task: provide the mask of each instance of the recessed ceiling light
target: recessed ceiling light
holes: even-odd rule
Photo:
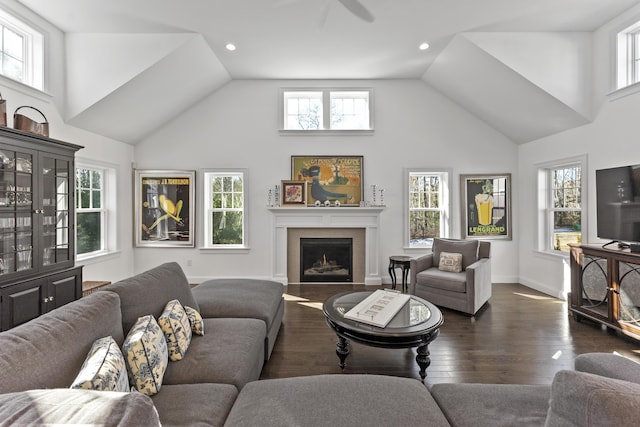
[[[225,46],[227,50],[231,51],[235,51],[236,50],[236,46],[232,43],[227,43],[229,44],[225,44],[227,45]]]
[[[420,50],[427,50],[429,47],[430,45],[428,44],[430,43],[424,42],[420,44],[419,47]]]

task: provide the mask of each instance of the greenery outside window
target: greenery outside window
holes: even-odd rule
[[[566,253],[570,251],[569,243],[582,243],[585,230],[585,216],[583,210],[585,203],[584,197],[586,193],[585,184],[583,179],[584,161],[573,160],[566,163],[551,164],[539,167],[538,172],[538,184],[540,189],[539,210],[540,214],[539,223],[539,249],[543,251]]]
[[[338,90],[326,89],[283,89],[281,93],[282,103],[282,116],[281,125],[283,130],[288,131],[320,132],[343,131],[369,131],[373,130],[372,119],[372,89],[342,89]]]
[[[450,228],[450,185],[449,180],[450,172],[446,171],[420,170],[407,170],[405,180],[407,187],[407,201],[405,205],[407,209],[405,232],[406,236],[405,240],[410,248],[422,248],[432,246],[433,238],[440,237],[448,237]]]
[[[205,248],[246,248],[247,244],[246,220],[247,204],[246,198],[247,190],[247,172],[242,170],[224,171],[204,171],[204,198],[205,202],[204,243]]]
[[[8,13],[0,9],[0,74],[4,76],[43,91],[44,81],[43,51],[44,39],[42,34],[27,24]]]
[[[94,169],[86,167],[78,167],[76,171],[76,218],[77,238],[76,247],[77,255],[84,255],[96,253],[103,251],[105,247],[105,222],[106,215],[104,191],[104,171],[99,169]]]

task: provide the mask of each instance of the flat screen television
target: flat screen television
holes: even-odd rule
[[[596,171],[597,225],[597,234],[599,238],[611,240],[607,245],[616,242],[622,247],[628,247],[631,243],[632,250],[637,248],[640,241],[640,164],[597,170]]]

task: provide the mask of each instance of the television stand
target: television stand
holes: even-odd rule
[[[608,249],[601,245],[571,245],[570,263],[571,267],[571,292],[569,296],[569,311],[577,322],[585,318],[604,325],[608,328],[617,331],[634,339],[640,340],[640,254],[633,252],[629,249]]]

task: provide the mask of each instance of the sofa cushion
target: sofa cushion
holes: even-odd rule
[[[271,329],[283,297],[284,289],[282,283],[273,281],[252,279],[216,279],[206,281],[194,287],[193,294],[199,305],[199,311],[204,318],[251,318],[264,320],[267,330]]]
[[[239,391],[247,382],[259,379],[264,361],[264,340],[266,332],[264,321],[254,319],[210,319],[204,318],[207,335],[201,336],[194,335],[188,352],[185,358],[178,362],[169,364],[163,379],[164,384],[218,383],[235,385]]]
[[[222,426],[238,394],[236,387],[226,384],[203,384],[169,385],[164,384],[161,392],[151,397],[156,408],[163,426]]]
[[[433,258],[434,266],[438,267],[441,252],[449,252],[462,254],[462,269],[466,270],[467,267],[477,261],[478,257],[478,250],[479,244],[478,240],[465,240],[443,239],[435,238],[433,244]]]
[[[123,329],[126,334],[137,320],[140,317],[150,314],[157,319],[162,313],[169,300],[178,299],[183,306],[187,305],[196,309],[200,310],[198,305],[192,294],[190,285],[181,267],[175,262],[168,262],[134,276],[106,286],[101,289],[118,293],[121,298],[122,319]]]
[[[431,393],[451,425],[458,427],[502,427],[513,426],[524,427],[543,426],[546,419],[550,394],[550,385],[481,384],[461,383],[441,383],[432,385]]]
[[[169,360],[174,361],[182,360],[188,349],[192,338],[191,324],[185,310],[177,299],[168,302],[163,312],[159,318],[158,323],[164,334],[166,340]]]
[[[263,426],[299,426],[312,427],[361,425],[366,426],[450,426],[424,385],[414,379],[375,375],[326,375],[264,380],[247,384],[240,393],[224,426]]]
[[[0,424],[8,426],[64,425],[129,426],[161,426],[158,414],[150,398],[139,393],[127,393],[69,389],[36,389],[21,392],[9,393],[0,395]]]
[[[199,312],[195,309],[188,306],[184,306],[185,310],[189,320],[191,328],[193,333],[197,335],[204,335],[204,322],[202,317]]]
[[[127,392],[131,390],[130,389],[126,367],[123,354],[112,336],[101,338],[95,341],[78,375],[69,388],[80,389]]]
[[[453,272],[457,273],[462,271],[462,254],[459,253],[441,252],[438,267],[442,271]]]
[[[149,315],[140,318],[134,325],[125,339],[123,347],[130,383],[140,392],[147,395],[154,395],[160,391],[168,362],[167,344],[163,333],[153,316]]]
[[[609,353],[599,353],[589,353],[578,355],[575,359],[575,370],[590,373],[607,377],[617,379],[633,382],[640,384],[640,364],[626,357],[617,354]]]
[[[551,389],[551,398],[545,427],[596,427],[608,425],[619,427],[627,427],[637,426],[640,418],[640,385],[631,382],[575,371],[564,370],[557,373],[554,377]]]
[[[44,314],[39,317],[0,334],[0,348],[2,352],[0,359],[0,393],[4,393],[42,388],[67,388],[74,380],[95,340],[107,336],[112,336],[120,345],[123,339],[119,296],[112,293],[96,292]]]

